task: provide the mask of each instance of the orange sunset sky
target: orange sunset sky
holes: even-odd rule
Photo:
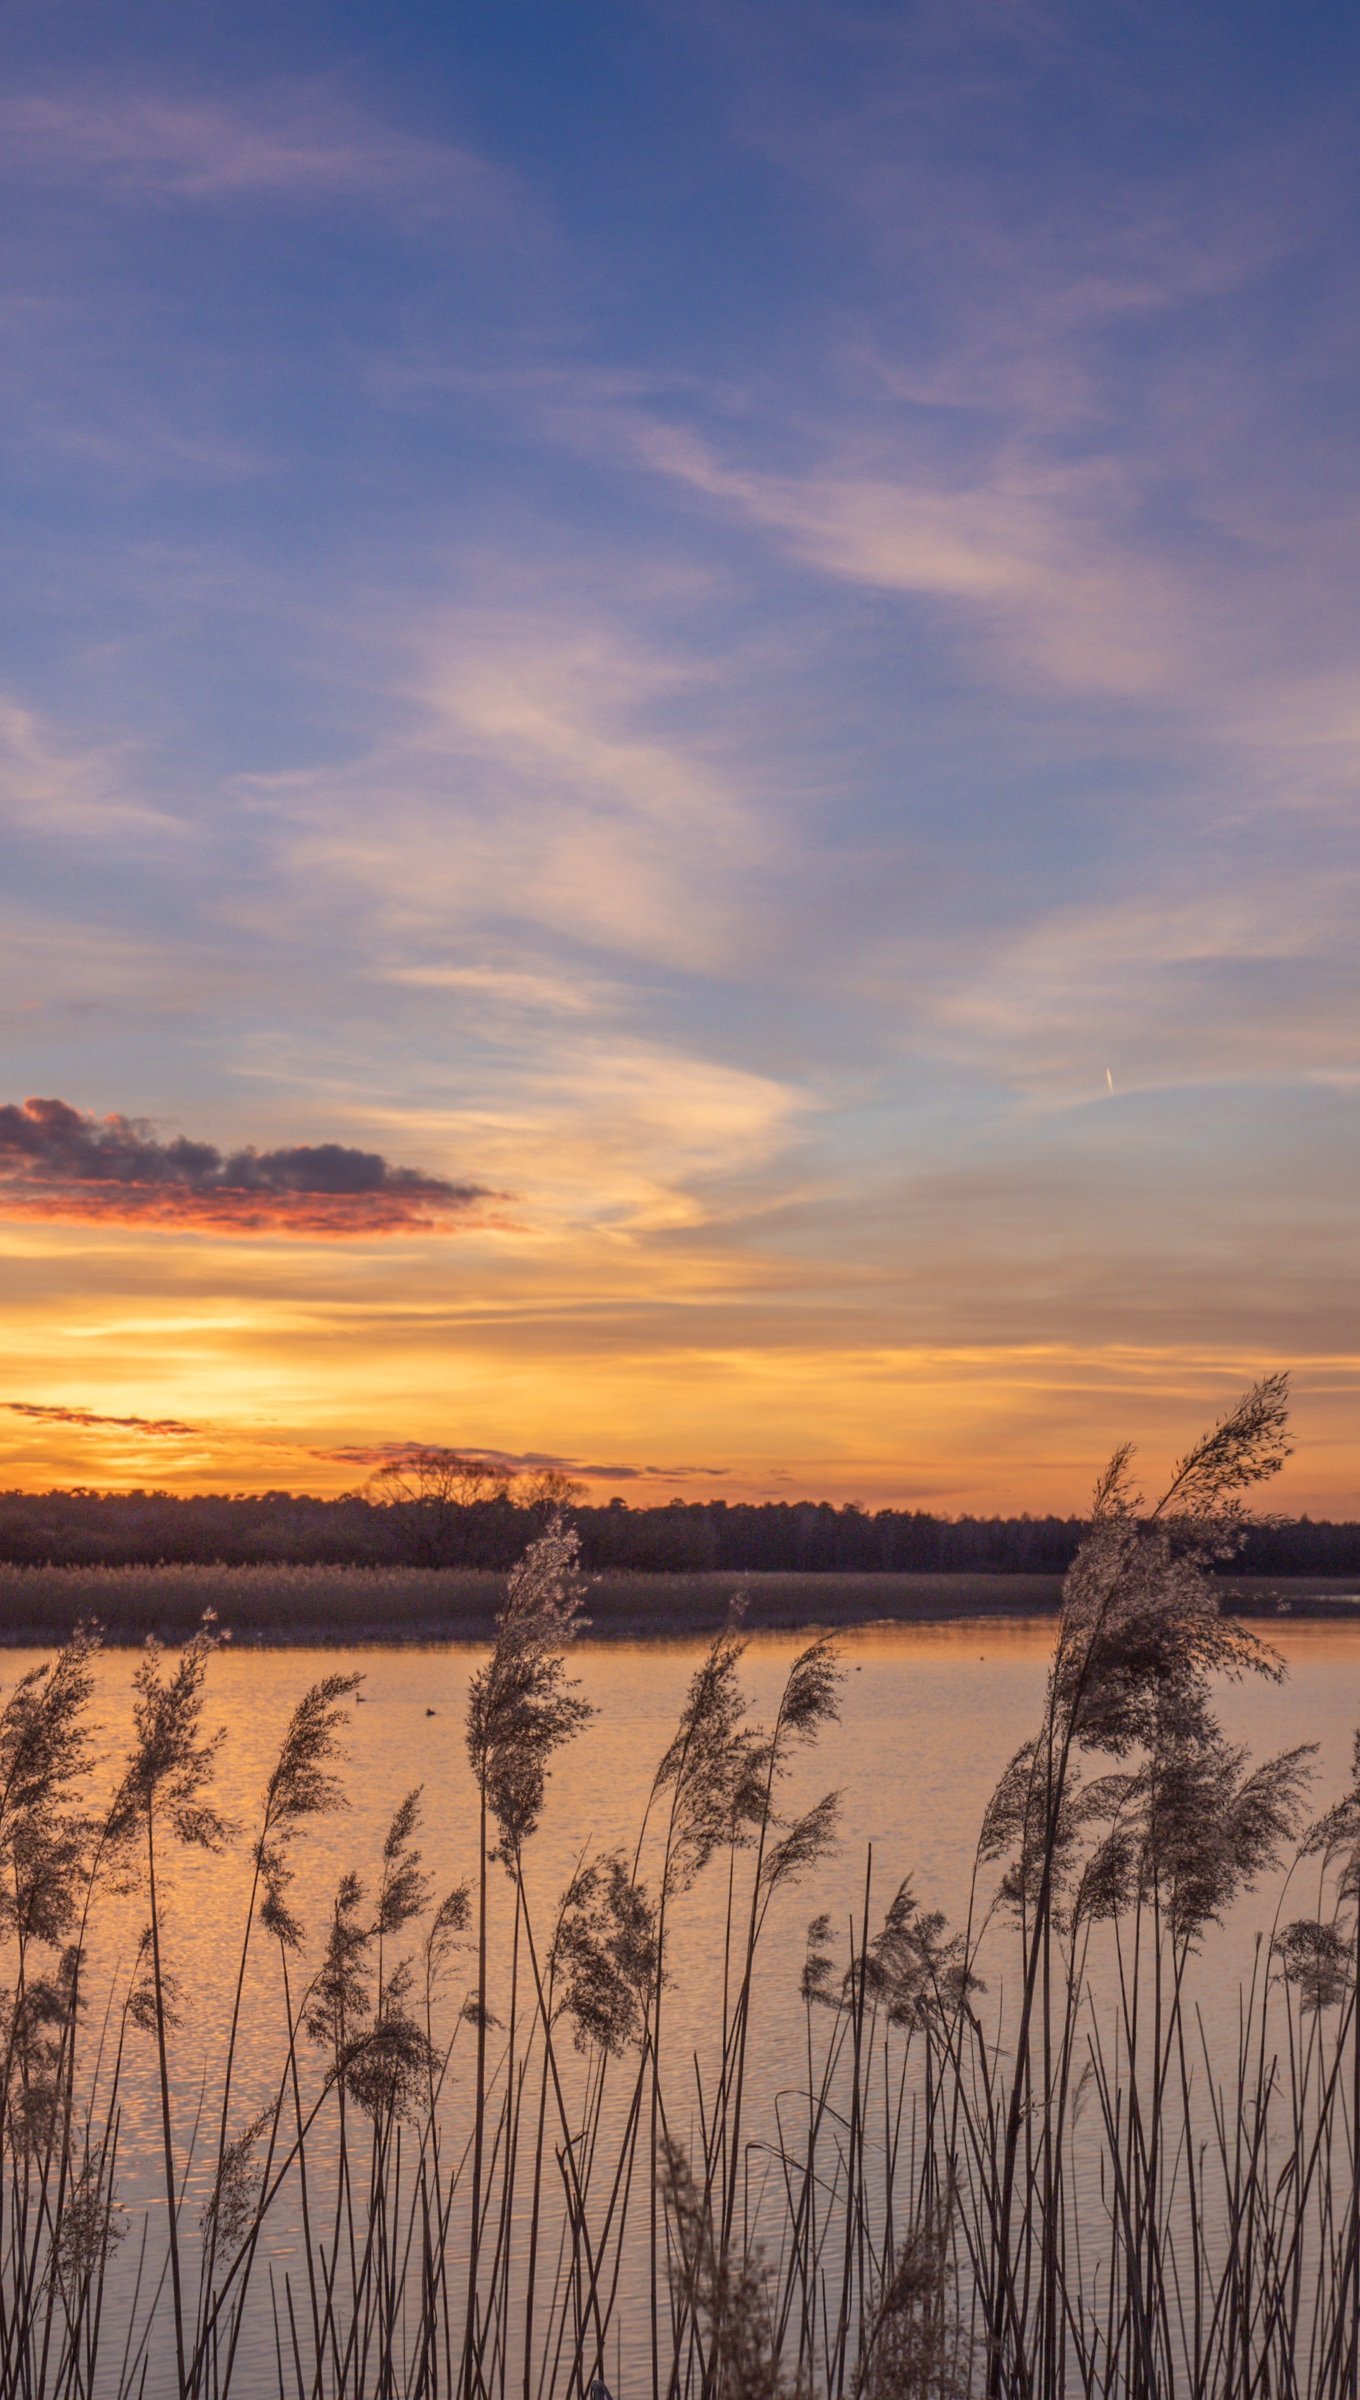
[[[1296,1456],[1272,1496],[1281,1508],[1360,1517],[1357,1261],[1357,644],[1354,36],[1327,12],[1153,11],[1032,7],[587,6],[238,11],[213,23],[141,1],[127,10],[19,11],[4,37],[6,595],[0,602],[0,1484],[351,1489],[395,1446],[430,1442],[571,1467],[597,1496],[800,1495],[967,1510],[1078,1510],[1102,1457],[1131,1436],[1155,1472],[1256,1374],[1294,1370]]]

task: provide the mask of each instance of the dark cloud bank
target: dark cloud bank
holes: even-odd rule
[[[29,1098],[21,1104],[0,1104],[0,1214],[55,1220],[94,1221],[169,1229],[348,1236],[441,1230],[497,1195],[474,1183],[452,1181],[391,1164],[379,1154],[330,1142],[260,1151],[251,1146],[226,1155],[211,1144],[179,1138],[163,1143],[146,1122],[115,1114],[97,1118],[56,1099]]]
[[[134,1430],[140,1434],[178,1438],[197,1434],[197,1427],[176,1419],[152,1419],[136,1415],[107,1415],[85,1407],[15,1401],[0,1403],[8,1413],[45,1423],[58,1423],[80,1427],[110,1427]]]
[[[389,1467],[416,1470],[423,1468],[455,1467],[466,1462],[488,1466],[514,1476],[545,1470],[555,1470],[592,1479],[631,1480],[660,1470],[628,1465],[584,1462],[569,1456],[538,1451],[518,1453],[472,1446],[451,1447],[419,1442],[380,1441],[311,1449],[308,1455],[323,1462],[361,1465],[377,1470]]]

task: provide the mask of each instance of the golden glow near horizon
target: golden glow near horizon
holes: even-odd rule
[[[890,1342],[874,1337],[874,1296],[847,1292],[831,1324],[822,1289],[801,1302],[792,1273],[745,1273],[737,1255],[667,1256],[668,1284],[647,1244],[559,1239],[519,1252],[513,1235],[472,1235],[403,1252],[189,1242],[169,1247],[126,1233],[113,1245],[55,1228],[28,1238],[32,1300],[9,1318],[5,1389],[28,1397],[0,1410],[0,1484],[30,1488],[79,1482],[106,1488],[347,1490],[360,1486],[390,1444],[436,1443],[567,1465],[599,1500],[615,1490],[637,1504],[679,1497],[815,1497],[961,1511],[1080,1511],[1096,1467],[1120,1438],[1145,1446],[1150,1476],[1260,1369],[1249,1350],[1030,1339]],[[1280,1505],[1317,1514],[1343,1506],[1360,1357],[1319,1353],[1296,1361],[1298,1455],[1278,1488]]]

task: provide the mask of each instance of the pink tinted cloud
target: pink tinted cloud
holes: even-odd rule
[[[253,1145],[226,1155],[212,1144],[179,1138],[163,1143],[145,1122],[114,1113],[101,1117],[79,1111],[58,1099],[29,1098],[22,1105],[0,1104],[0,1215],[61,1222],[91,1222],[176,1231],[215,1231],[336,1238],[445,1230],[476,1215],[478,1203],[494,1197],[486,1187],[391,1164],[379,1154],[331,1142],[258,1151]]]
[[[318,203],[361,200],[420,217],[472,216],[503,221],[518,213],[521,203],[510,177],[467,150],[406,133],[367,116],[332,89],[306,85],[277,87],[228,100],[114,89],[14,92],[0,102],[0,137],[8,167],[49,181],[94,180],[130,197]]]

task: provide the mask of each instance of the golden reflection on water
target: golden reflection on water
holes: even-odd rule
[[[771,1983],[796,1984],[806,1919],[825,1908],[840,1925],[862,1900],[866,1846],[873,1844],[875,1890],[883,1902],[908,1873],[922,1902],[956,1916],[964,1906],[980,1814],[1004,1762],[1036,1721],[1052,1637],[1052,1621],[984,1620],[928,1626],[877,1625],[845,1633],[842,1719],[799,1765],[795,1798],[802,1806],[830,1787],[843,1794],[840,1853],[786,1900],[771,1933]],[[371,1881],[383,1832],[396,1804],[414,1785],[422,1787],[422,1847],[438,1893],[476,1870],[474,1794],[464,1748],[463,1714],[469,1677],[484,1651],[468,1645],[354,1651],[233,1650],[228,1644],[210,1670],[208,1719],[227,1728],[217,1792],[244,1835],[227,1858],[182,1855],[174,1867],[170,1946],[194,2008],[180,2036],[182,2072],[208,2055],[224,2028],[249,1876],[247,1836],[289,1711],[310,1681],[344,1667],[364,1675],[344,1776],[350,1807],[312,1827],[298,1856],[297,1906],[310,1930],[320,1935],[337,1875],[351,1865]],[[537,1906],[547,1912],[583,1850],[634,1848],[652,1777],[704,1645],[702,1641],[581,1642],[574,1665],[596,1717],[556,1765],[528,1873]],[[1289,1667],[1282,1687],[1252,1681],[1225,1689],[1220,1699],[1227,1731],[1259,1753],[1307,1740],[1319,1743],[1318,1805],[1341,1784],[1360,1707],[1360,1627],[1298,1621],[1266,1629]],[[804,1634],[755,1634],[743,1662],[754,1715],[767,1717]],[[132,1653],[112,1651],[100,1662],[100,1708],[108,1773],[125,1743]],[[724,1895],[713,1875],[686,1902],[685,1955],[697,1966],[723,1915]],[[116,1911],[120,1939],[106,1946],[109,1967],[135,1937],[135,1903]],[[12,1653],[11,1677],[30,1662]]]

